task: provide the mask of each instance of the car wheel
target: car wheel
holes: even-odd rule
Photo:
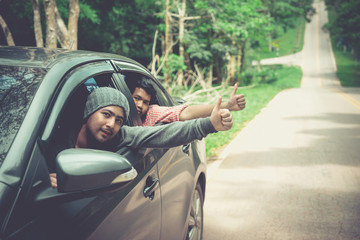
[[[201,185],[197,183],[193,196],[191,204],[190,214],[188,224],[188,230],[186,238],[188,240],[202,240],[203,234],[203,202],[204,202]]]

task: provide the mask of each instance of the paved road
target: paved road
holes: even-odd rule
[[[315,6],[317,13],[306,27],[304,50],[300,54],[281,59],[287,64],[296,64],[301,66],[303,70],[302,88],[283,91],[277,95],[263,111],[243,129],[236,139],[225,149],[220,159],[209,166],[205,205],[205,221],[204,240],[251,239],[273,239],[277,240],[286,239],[322,239],[326,240],[337,239],[360,239],[360,88],[342,88],[335,74],[335,67],[329,41],[329,35],[320,29],[327,20],[327,15],[323,1],[315,0]]]

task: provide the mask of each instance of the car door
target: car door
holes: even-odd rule
[[[84,93],[92,87],[83,83],[88,80],[95,79],[97,87],[108,86],[116,88],[113,65],[108,61],[100,61],[76,67],[64,76],[60,76],[61,82],[53,93],[52,101],[48,105],[44,118],[38,120],[43,122],[43,126],[37,132],[38,137],[34,143],[30,144],[32,152],[27,169],[24,174],[23,181],[11,209],[6,226],[3,230],[5,238],[12,239],[144,239],[146,235],[151,239],[159,239],[160,235],[161,201],[158,185],[158,170],[156,164],[151,164],[145,169],[130,183],[120,188],[98,194],[88,194],[84,193],[79,197],[73,199],[72,195],[62,194],[51,188],[49,180],[49,171],[52,167],[47,150],[57,131],[63,131],[62,127],[68,124],[77,124],[72,120],[83,112],[75,107],[80,107],[86,97],[74,100],[80,90]],[[125,156],[135,163],[139,153],[128,150],[124,151]],[[66,114],[71,115],[70,119],[62,121]],[[131,125],[131,118],[127,124]]]
[[[158,166],[161,192],[162,211],[161,228],[161,239],[182,239],[185,233],[187,217],[189,211],[190,201],[195,185],[195,162],[189,157],[193,155],[191,143],[188,144],[168,149],[148,149],[147,154],[153,158],[154,158]],[[132,69],[126,69],[123,67],[121,73],[126,84],[131,89],[135,89],[134,82],[144,77],[153,79],[153,85],[156,91],[157,100],[151,104],[157,104],[163,106],[172,106],[173,104],[169,95],[157,80],[151,77],[151,75]]]
[[[158,164],[159,174],[161,185],[162,209],[161,239],[183,239],[185,233],[188,225],[186,224],[189,211],[190,202],[196,181],[196,168],[199,163],[198,159],[193,160],[193,146],[195,146],[197,141],[170,149],[159,159]],[[157,85],[155,85],[160,105],[171,105],[168,93],[162,88]]]

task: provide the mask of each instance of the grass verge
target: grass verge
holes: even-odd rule
[[[336,73],[343,87],[360,87],[360,64],[355,61],[354,57],[351,53],[347,52],[344,52],[344,50],[337,47],[335,42],[333,38],[332,40],[332,46],[336,61],[337,68],[337,72]]]

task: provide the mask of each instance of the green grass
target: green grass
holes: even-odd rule
[[[345,53],[339,50],[335,50],[334,53],[336,59],[337,69],[337,75],[340,81],[342,86],[347,87],[360,87],[360,63],[356,63],[353,56],[349,53]]]
[[[283,56],[293,54],[302,50],[303,45],[304,41],[305,25],[306,22],[304,18],[298,18],[295,23],[297,27],[289,29],[288,29],[286,33],[285,33],[277,39],[273,39],[272,42],[276,43],[279,47],[279,52],[278,56]],[[268,39],[264,40],[264,41],[260,43],[261,47],[260,59],[271,58],[277,57],[277,51],[269,52],[268,45]]]
[[[237,94],[244,93],[246,100],[246,107],[244,110],[237,112],[232,112],[234,123],[232,128],[228,131],[208,135],[205,140],[206,144],[206,151],[207,157],[212,157],[218,155],[220,150],[232,140],[248,122],[254,118],[273,98],[277,94],[284,89],[300,87],[300,83],[302,75],[302,70],[298,67],[286,67],[275,70],[279,78],[277,81],[271,84],[266,84],[258,85],[252,88],[238,89]],[[228,89],[227,97],[233,89]],[[223,100],[226,100],[225,95]]]
[[[341,48],[337,47],[335,42],[333,38],[332,41],[332,46],[336,61],[337,69],[337,73],[336,73],[340,81],[342,86],[347,87],[360,87],[360,63],[356,63],[356,62],[353,55],[352,54],[348,52],[343,52],[345,51]]]

